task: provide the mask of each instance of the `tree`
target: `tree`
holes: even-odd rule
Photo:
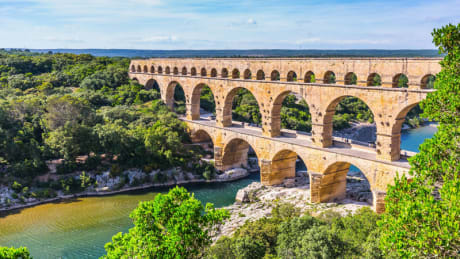
[[[141,202],[137,208],[132,212],[130,216],[133,220],[135,226],[129,230],[127,234],[118,233],[112,238],[112,242],[105,245],[107,253],[106,258],[198,258],[202,253],[204,248],[211,244],[211,235],[216,229],[219,223],[230,216],[226,210],[216,209],[209,203],[204,207],[198,200],[183,187],[177,187],[170,190],[168,194],[158,194],[153,201]]]
[[[16,248],[10,247],[12,248],[4,247],[0,247],[0,258],[3,259],[27,259],[32,258],[30,255],[29,251],[24,247]]]
[[[460,25],[449,25],[433,31],[433,41],[439,48],[440,53],[447,54],[441,64],[442,70],[436,77],[435,92],[428,94],[427,99],[422,102],[421,106],[424,111],[423,116],[439,122],[438,132],[430,139],[425,141],[420,147],[420,153],[410,159],[412,180],[408,180],[405,176],[395,179],[395,185],[389,187],[386,200],[386,211],[379,224],[382,231],[381,246],[387,254],[396,253],[401,257],[458,257],[460,249],[460,182],[459,178],[460,166],[460,51]]]

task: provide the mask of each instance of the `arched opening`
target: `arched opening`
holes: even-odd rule
[[[306,72],[306,73],[304,77],[304,82],[307,83],[312,83],[316,82],[315,78],[315,74],[311,71],[310,71]]]
[[[214,67],[211,71],[211,77],[217,77],[217,71]]]
[[[240,74],[239,70],[235,68],[234,70],[233,68],[232,74],[232,78],[234,79],[238,79],[240,78]]]
[[[158,73],[161,74],[163,73],[163,70],[161,66],[159,66],[158,69]]]
[[[251,79],[252,78],[252,74],[250,70],[248,69],[247,68],[244,72],[244,79]]]
[[[354,144],[373,147],[375,146],[377,127],[374,121],[374,114],[367,104],[359,98],[351,96],[341,96],[330,103],[323,118],[323,136],[327,136],[328,139],[324,140],[325,143],[333,144],[332,139],[332,135],[338,137],[336,145],[344,145],[349,147],[350,144]]]
[[[400,138],[392,138],[391,146],[398,149],[393,151],[393,155],[397,155],[401,153],[401,149],[414,152],[419,152],[419,146],[426,138],[430,138],[437,130],[437,123],[424,120],[419,116],[424,112],[420,107],[419,103],[414,103],[409,105],[400,111],[397,115],[393,123],[392,134],[396,135],[400,135]]]
[[[179,73],[179,71],[177,67],[174,67],[173,69],[173,73],[174,75],[178,75]]]
[[[142,69],[140,65],[138,65],[137,68],[137,72],[140,72],[138,73],[142,72]]]
[[[153,73],[151,74],[155,73],[155,67],[152,65],[150,69],[150,73]]]
[[[214,96],[211,89],[207,85],[202,83],[196,86],[193,90],[191,104],[192,102],[191,114],[192,112],[192,119],[196,120],[201,117],[205,117],[208,119],[214,120],[216,111],[215,108],[215,101]]]
[[[436,78],[434,75],[428,74],[424,76],[421,81],[421,89],[433,89]]]
[[[408,77],[404,74],[400,73],[393,77],[392,87],[395,88],[407,88],[409,87],[408,83],[409,83]]]
[[[225,171],[238,168],[251,171],[258,170],[259,166],[257,153],[256,152],[247,141],[239,138],[234,138],[227,143],[224,147],[221,162],[215,161],[216,166],[222,171]]]
[[[297,74],[293,71],[289,71],[287,75],[287,81],[290,82],[297,81]]]
[[[131,72],[136,72],[136,69],[134,65],[132,65],[131,68]]]
[[[237,87],[232,89],[226,96],[224,105],[223,110],[223,119],[222,124],[225,126],[232,126],[232,120],[260,125],[261,123],[261,116],[259,104],[255,97],[250,91],[246,89],[241,87]]]
[[[364,173],[357,167],[347,162],[340,161],[329,165],[321,175],[316,175],[311,177],[311,182],[310,184],[311,192],[316,194],[316,196],[311,198],[313,202],[335,202],[340,201],[343,203],[348,203],[352,200],[353,201],[363,202],[371,205],[373,201],[373,196],[369,182]]]
[[[256,75],[256,79],[259,80],[265,80],[265,74],[263,70],[258,70]]]
[[[147,65],[144,65],[143,70],[144,73],[148,73],[148,69]]]
[[[327,71],[324,75],[323,82],[326,84],[335,84],[336,82],[336,77],[334,72],[332,71]]]
[[[199,130],[191,133],[191,140],[195,145],[199,145],[203,150],[204,155],[204,159],[213,159],[214,157],[214,146],[213,141],[210,135],[204,130]],[[211,161],[206,161],[209,162]]]
[[[308,184],[309,180],[307,168],[304,162],[298,155],[296,152],[289,150],[285,149],[276,153],[273,157],[271,161],[271,166],[270,170],[269,175],[265,175],[261,178],[264,184],[271,185],[284,184],[285,187],[303,186]]]
[[[381,86],[381,78],[379,74],[375,73],[371,73],[368,77],[367,82],[367,86]]]
[[[192,67],[191,70],[191,74],[190,72],[191,76],[196,76],[197,75],[197,71],[195,67]]]
[[[184,67],[182,69],[182,75],[187,75],[187,69],[188,68]]]
[[[355,73],[351,72],[347,73],[344,79],[345,85],[357,85],[357,77]]]
[[[148,90],[154,90],[158,92],[160,95],[160,89],[159,85],[157,81],[153,79],[149,79],[146,83],[145,85],[145,89]]]
[[[307,102],[305,101],[299,93],[289,92],[291,91],[286,91],[276,97],[273,104],[271,120],[271,126],[272,136],[277,136],[281,134],[281,128],[286,129],[294,130],[304,132],[310,132],[312,128],[311,116]]]
[[[227,78],[228,76],[228,70],[225,68],[223,68],[221,72],[221,77],[223,78]]]
[[[173,81],[168,86],[166,90],[166,105],[177,113],[180,114],[185,114],[186,112],[186,105],[185,107],[186,102],[185,93],[182,86],[177,82]]]
[[[170,72],[170,68],[168,65],[165,69],[165,73],[168,74],[170,74],[171,70]]]
[[[201,73],[200,73],[202,77],[206,77],[207,75],[207,73],[206,68],[202,68],[201,71]]]
[[[280,75],[279,71],[275,70],[274,69],[271,73],[271,81],[280,81]]]

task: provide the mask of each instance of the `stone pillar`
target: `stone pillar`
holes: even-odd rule
[[[214,165],[217,170],[223,171],[223,147],[222,147],[215,145],[214,146]]]
[[[385,202],[386,192],[375,190],[376,191],[372,191],[373,195],[373,208],[376,213],[380,214],[384,212],[385,212]]]
[[[344,170],[333,173],[327,174],[312,173],[309,171],[310,179],[311,203],[317,203],[338,200],[345,198],[346,194],[346,177],[348,170]]]
[[[377,133],[376,146],[377,158],[379,159],[391,161],[395,161],[400,159],[400,140],[401,134],[389,134]]]
[[[272,185],[270,184],[271,168],[271,161],[269,160],[260,159],[259,161],[260,167],[260,174],[261,184],[267,186]]]
[[[232,121],[231,112],[230,115],[226,115],[224,114],[224,110],[225,109],[216,107],[216,122],[217,126],[222,127],[228,127],[232,126]]]
[[[316,146],[323,147],[327,147],[331,146],[333,142],[332,139],[332,121],[329,123],[325,124],[321,124],[313,123],[312,126],[312,132],[311,130],[312,136],[312,141]]]

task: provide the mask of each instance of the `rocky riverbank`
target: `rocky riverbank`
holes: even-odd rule
[[[322,212],[329,210],[337,212],[343,215],[354,212],[360,208],[372,205],[372,195],[369,189],[369,184],[363,174],[359,172],[350,172],[347,178],[347,197],[342,201],[316,204],[310,203],[310,189],[308,175],[304,174],[299,175],[294,179],[289,181],[285,181],[285,184],[278,186],[263,186],[259,182],[255,182],[237,192],[235,204],[225,207],[230,213],[231,217],[220,227],[220,232],[215,238],[216,241],[220,236],[230,236],[247,221],[253,221],[263,217],[269,217],[273,208],[280,203],[290,203],[299,209],[303,213],[309,213],[313,215],[318,215]]]
[[[194,183],[205,183],[226,182],[235,181],[247,177],[253,171],[257,171],[259,168],[250,168],[248,169],[238,168],[226,171],[220,174],[216,174],[212,179],[205,179],[203,176],[194,174],[190,172],[184,172],[179,168],[175,168],[165,171],[155,170],[148,174],[138,169],[133,169],[124,171],[118,176],[112,177],[109,171],[98,174],[94,173],[85,173],[94,183],[85,188],[85,190],[80,192],[71,194],[67,193],[63,190],[56,191],[52,197],[42,198],[37,197],[36,190],[28,190],[27,195],[23,190],[19,191],[7,186],[0,186],[0,212],[4,212],[38,205],[77,197],[98,196],[110,195],[151,188],[169,187]],[[76,173],[74,179],[79,179],[81,174]]]

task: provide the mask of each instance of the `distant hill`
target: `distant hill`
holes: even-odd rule
[[[31,51],[38,52],[52,52],[82,54],[90,54],[96,56],[101,56],[116,57],[116,56],[133,58],[136,57],[144,58],[155,57],[440,57],[436,49],[409,50],[357,49],[353,50],[318,50],[314,49],[310,50],[267,49],[241,50],[145,50],[123,49],[31,49]]]

